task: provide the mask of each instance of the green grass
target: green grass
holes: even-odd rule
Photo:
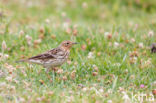
[[[9,58],[0,57],[0,68],[1,72],[0,81],[0,102],[40,102],[52,102],[56,103],[60,102],[62,103],[66,102],[87,103],[106,103],[111,100],[114,103],[126,103],[123,98],[126,93],[133,103],[132,94],[144,93],[145,94],[151,94],[152,90],[156,89],[156,54],[152,54],[149,47],[154,42],[156,42],[156,34],[155,36],[156,28],[156,13],[155,15],[156,7],[156,2],[151,0],[147,1],[142,0],[138,3],[137,1],[133,0],[131,2],[119,0],[117,1],[97,0],[85,0],[87,1],[80,0],[76,1],[72,0],[61,1],[55,0],[52,1],[48,0],[35,0],[29,1],[23,0],[23,4],[21,0],[5,1],[1,0],[0,3],[0,11],[4,16],[0,17],[0,47],[2,47],[1,42],[6,41],[7,49],[0,48],[0,53],[9,55]],[[32,65],[25,63],[18,63],[14,62],[24,57],[27,58],[41,53],[56,47],[64,40],[69,40],[79,42],[79,44],[73,47],[69,59],[72,64],[66,63],[60,67],[63,71],[61,74],[50,72],[50,78],[48,78],[45,68],[38,65]],[[28,45],[26,35],[32,36],[31,46]],[[39,39],[43,34],[42,42],[38,44],[34,44],[34,41]],[[155,34],[151,37],[148,35],[151,30]],[[92,58],[88,58],[89,53],[93,54]],[[145,87],[143,88],[139,87],[142,83]],[[75,70],[75,76],[73,79],[71,75],[73,75]],[[67,81],[62,79],[67,76]],[[74,35],[74,31],[77,31],[76,36]],[[130,56],[135,54],[136,51],[137,56]],[[107,34],[113,37],[108,38]],[[22,30],[24,35],[20,35]],[[143,47],[139,46],[143,42]],[[97,75],[93,76],[94,71]],[[96,71],[95,65],[98,69]],[[144,100],[144,102],[150,102],[145,100]],[[68,34],[68,29],[70,30]],[[133,59],[137,58],[137,60]]]

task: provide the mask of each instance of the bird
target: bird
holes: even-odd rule
[[[45,68],[47,68],[47,72],[49,72],[49,70],[56,68],[54,67],[58,67],[60,66],[66,62],[69,56],[71,47],[76,44],[77,44],[76,42],[72,42],[68,40],[67,41],[63,41],[57,48],[54,48],[36,56],[31,57],[26,59],[22,59],[17,62],[26,62],[31,63],[38,64],[44,67]]]

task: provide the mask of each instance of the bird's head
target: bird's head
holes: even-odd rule
[[[60,47],[66,50],[70,50],[70,48],[74,45],[78,43],[74,42],[68,41],[63,41],[60,45]]]

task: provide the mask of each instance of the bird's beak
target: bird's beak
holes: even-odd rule
[[[75,44],[79,44],[76,42],[71,43],[74,45]]]

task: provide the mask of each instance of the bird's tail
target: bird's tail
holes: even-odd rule
[[[27,60],[29,59],[22,59],[17,61],[16,62],[16,63],[25,62],[29,61]]]

